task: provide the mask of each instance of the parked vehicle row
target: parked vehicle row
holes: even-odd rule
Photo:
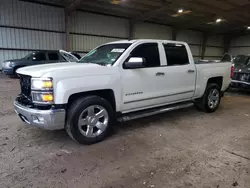
[[[43,64],[54,63],[67,62],[67,61],[59,51],[38,51],[30,53],[24,57],[20,59],[15,59],[7,60],[2,63],[2,72],[7,75],[14,76],[16,75],[16,72],[19,68],[27,66]],[[71,54],[79,58],[80,60],[80,56],[76,53],[72,52]]]
[[[231,71],[231,62],[203,63],[195,64],[193,58],[191,51],[187,43],[183,42],[163,40],[132,40],[128,41],[121,41],[104,44],[91,51],[79,61],[70,63],[51,64],[26,67],[16,70],[20,78],[21,92],[14,102],[15,110],[21,120],[32,126],[36,126],[41,128],[50,130],[65,129],[71,138],[81,144],[92,144],[101,141],[109,134],[110,130],[116,121],[126,121],[172,110],[189,107],[195,105],[197,108],[209,113],[216,111],[220,104],[220,101],[224,91],[228,88],[231,81],[230,77]],[[64,53],[65,57],[71,54]]]

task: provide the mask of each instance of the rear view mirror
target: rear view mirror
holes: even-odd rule
[[[124,68],[127,69],[132,69],[141,68],[145,67],[145,58],[137,57],[130,57],[128,61],[124,63]]]

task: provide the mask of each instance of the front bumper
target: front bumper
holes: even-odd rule
[[[2,72],[7,75],[13,75],[14,73],[14,69],[12,68],[2,68]]]
[[[64,129],[65,120],[65,116],[66,114],[65,109],[58,109],[44,110],[32,109],[22,105],[16,101],[14,101],[15,112],[19,115],[20,119],[27,124],[38,127],[43,129],[52,130],[57,130]]]

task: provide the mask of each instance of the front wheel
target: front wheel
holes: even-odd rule
[[[70,137],[80,144],[93,144],[102,141],[109,133],[112,125],[114,113],[112,107],[109,102],[102,98],[98,96],[87,96],[89,97],[84,97],[77,100],[73,102],[70,106],[68,113],[66,126],[66,130]]]
[[[212,113],[210,112],[215,112],[218,108],[220,104],[221,99],[221,95],[220,88],[217,84],[213,83],[209,83],[202,98],[198,100],[197,100],[195,104],[197,108],[205,112]]]

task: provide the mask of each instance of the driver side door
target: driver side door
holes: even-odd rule
[[[162,67],[163,63],[161,60],[159,50],[159,44],[155,42],[156,43],[144,43],[137,46],[131,53],[129,58],[134,57],[139,57],[145,59],[145,66],[142,68],[131,69],[127,69],[123,67],[122,71],[123,99],[122,112],[124,113],[137,110],[144,108],[150,107],[157,104],[161,104],[164,99],[164,92],[162,87],[164,82],[166,81],[164,76],[164,72],[162,72]]]

